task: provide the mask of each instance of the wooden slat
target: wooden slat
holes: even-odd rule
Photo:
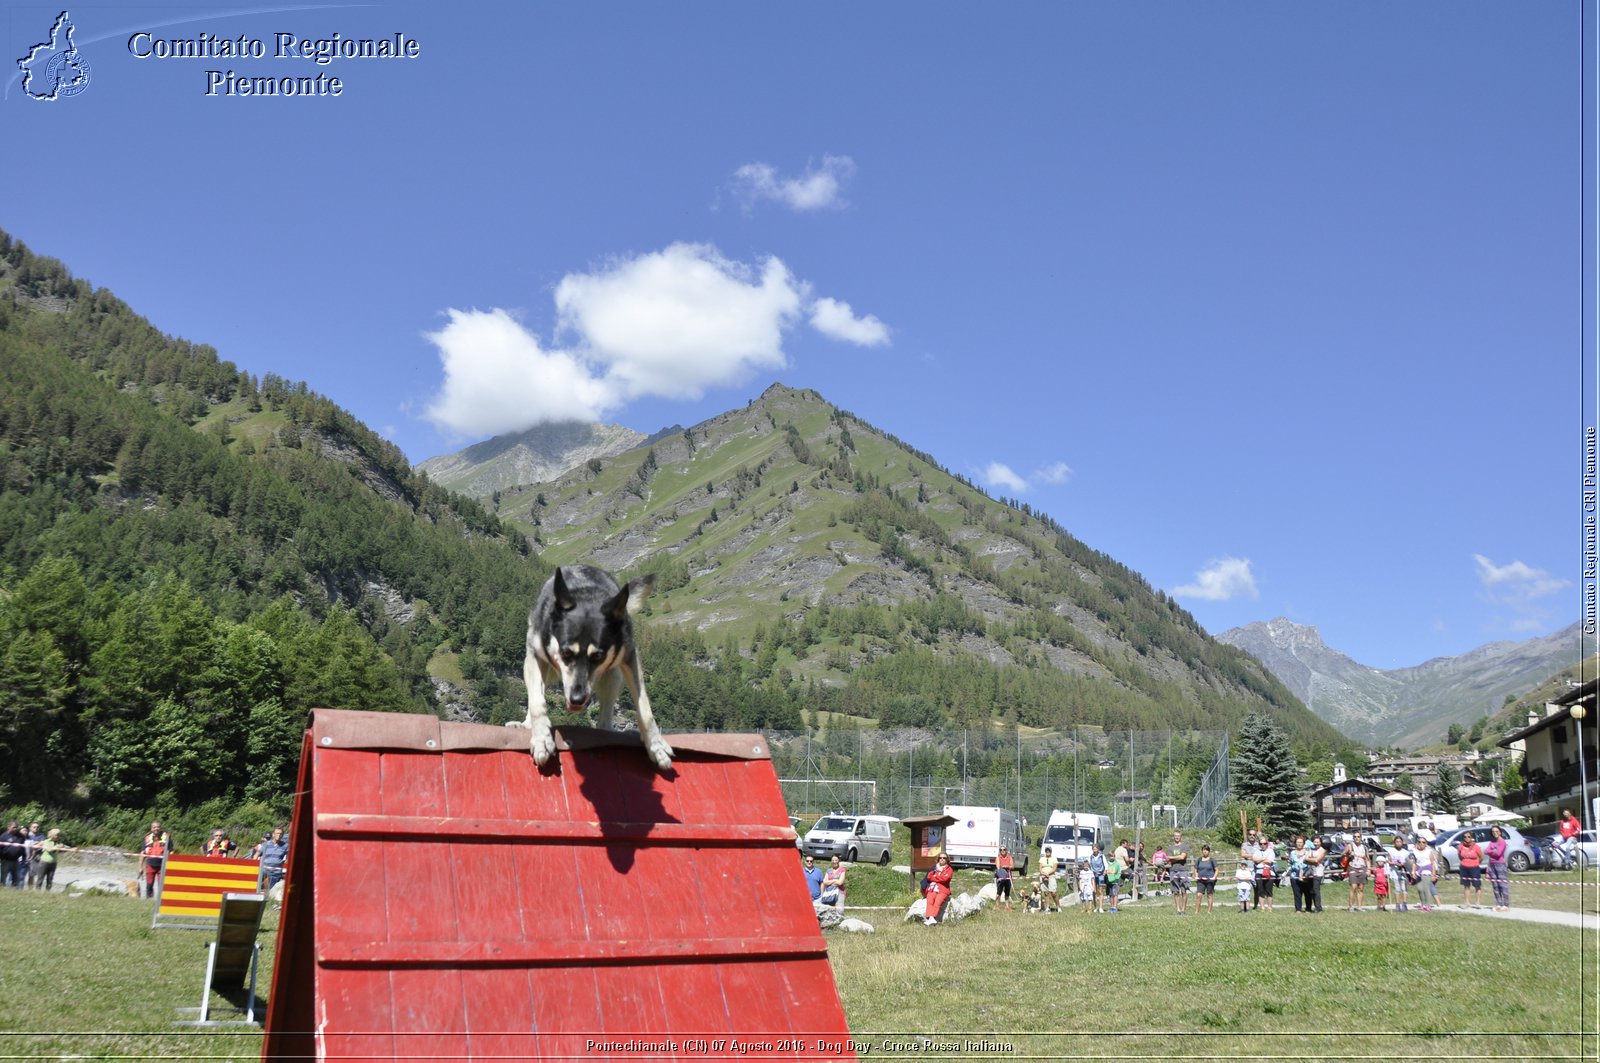
[[[317,963],[326,967],[398,969],[408,967],[545,967],[607,965],[646,965],[674,961],[696,963],[712,960],[743,960],[808,959],[827,956],[826,942],[818,935],[797,937],[711,938],[670,940],[628,939],[600,940],[556,940],[547,938],[530,942],[451,942],[443,941],[331,942],[318,946]]]
[[[591,841],[607,843],[718,846],[777,845],[793,849],[796,835],[792,827],[763,824],[746,824],[488,819],[439,816],[383,815],[322,812],[315,817],[318,836],[333,839],[366,839],[386,841],[427,840],[560,843]]]

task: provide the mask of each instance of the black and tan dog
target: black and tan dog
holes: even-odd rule
[[[609,729],[622,685],[625,681],[636,708],[641,736],[650,759],[663,771],[671,768],[673,750],[660,734],[646,693],[630,618],[653,589],[653,577],[645,576],[621,587],[611,575],[592,565],[575,565],[559,568],[543,587],[529,616],[524,673],[528,691],[527,720],[510,725],[530,728],[531,752],[537,764],[544,765],[556,749],[545,701],[545,686],[560,677],[569,712],[583,712],[592,701],[599,701],[596,727]]]

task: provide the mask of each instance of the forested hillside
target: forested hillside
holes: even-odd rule
[[[0,783],[14,798],[60,804],[189,802],[244,788],[263,795],[287,793],[306,709],[318,705],[433,711],[437,704],[427,662],[440,650],[496,660],[520,659],[526,608],[545,573],[521,537],[476,504],[413,475],[399,451],[304,386],[242,373],[209,348],[162,336],[120,302],[0,233]],[[487,713],[522,696],[487,674],[475,689],[476,705]]]

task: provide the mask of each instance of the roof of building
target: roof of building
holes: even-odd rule
[[[1496,744],[1505,747],[1570,719],[1572,706],[1582,703],[1591,718],[1596,707],[1596,692],[1600,685],[1600,679],[1595,679],[1569,689],[1548,704],[1558,706],[1556,710],[1515,731],[1505,734]]]

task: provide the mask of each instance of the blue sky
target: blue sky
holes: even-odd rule
[[[244,369],[308,381],[420,459],[544,418],[581,414],[652,431],[740,406],[774,380],[811,389],[1005,496],[1021,498],[1180,598],[1210,631],[1280,615],[1318,626],[1328,643],[1375,667],[1395,667],[1562,628],[1580,615],[1579,24],[1575,5],[1470,2],[1338,3],[699,4],[543,2],[305,6],[119,3],[69,7],[87,87],[49,103],[28,98],[14,62],[47,36],[60,6],[7,5],[0,226],[121,297],[165,331],[211,345]],[[416,59],[276,59],[276,33],[303,38],[410,38]],[[340,78],[340,96],[208,97],[208,69],[249,77]],[[152,41],[259,38],[265,57],[160,58]]]

